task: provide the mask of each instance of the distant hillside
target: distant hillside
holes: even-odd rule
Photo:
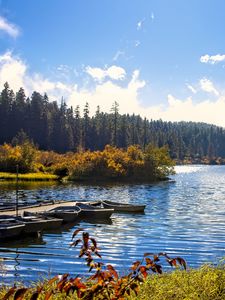
[[[143,149],[150,143],[156,146],[168,145],[171,157],[182,160],[186,157],[198,160],[203,157],[207,157],[210,159],[217,157],[225,158],[225,130],[219,127],[202,123],[186,122],[164,122],[160,120],[156,121],[144,119],[137,115],[123,115],[119,114],[119,108],[117,102],[114,103],[110,113],[101,112],[100,107],[98,107],[94,116],[90,116],[88,102],[82,110],[78,107],[67,107],[66,103],[62,101],[60,106],[56,101],[50,103],[47,95],[42,95],[37,92],[33,92],[31,98],[27,98],[22,87],[15,95],[6,82],[0,96],[0,144],[12,142],[17,143],[26,135],[43,150],[53,150],[62,153],[81,149],[100,150],[104,149],[105,145],[110,144],[119,147],[125,148],[133,144],[139,144]]]

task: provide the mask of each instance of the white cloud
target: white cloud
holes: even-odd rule
[[[93,68],[89,66],[87,67],[86,68],[86,73],[90,75],[93,78],[98,81],[102,81],[105,77],[106,75],[105,70],[104,70],[100,68],[96,68],[98,67]]]
[[[4,54],[0,56],[0,87],[2,88],[5,82],[7,81],[12,89],[16,92],[18,91],[20,87],[24,88],[27,95],[29,95],[35,90],[41,93],[49,93],[49,96],[57,99],[65,94],[70,92],[71,88],[63,83],[59,81],[52,81],[44,77],[39,74],[33,73],[35,74],[29,74],[27,64],[18,57],[11,55],[13,54],[9,51]]]
[[[153,22],[155,18],[155,16],[153,12],[152,12],[150,17]]]
[[[115,54],[113,58],[113,61],[117,61],[119,57],[125,55],[125,52],[120,50],[118,50]]]
[[[101,111],[109,112],[112,105],[116,100],[119,104],[119,110],[121,114],[131,113],[139,114],[143,117],[156,120],[161,119],[165,121],[186,121],[203,122],[220,126],[225,127],[224,110],[225,112],[225,96],[219,97],[216,101],[206,100],[197,103],[190,97],[183,100],[177,98],[170,94],[167,97],[167,104],[163,105],[162,104],[156,105],[150,105],[144,108],[140,103],[138,95],[140,89],[145,86],[145,82],[139,79],[139,72],[135,71],[129,84],[123,88],[110,81],[105,82],[102,84],[98,84],[92,92],[84,89],[80,90],[76,86],[68,99],[68,104],[73,106],[80,105],[80,107],[84,107],[86,100],[89,104],[91,113],[93,114],[97,105],[100,105]]]
[[[207,91],[210,97],[211,93],[217,96],[217,100],[213,95],[213,100],[207,99],[197,103],[191,96],[184,99],[179,99],[170,94],[168,95],[166,104],[152,105],[150,102],[146,108],[141,105],[139,93],[146,84],[146,81],[140,79],[140,71],[136,69],[126,84],[121,85],[120,81],[115,81],[111,78],[117,77],[117,68],[107,68],[107,80],[103,81],[95,81],[95,85],[92,89],[76,84],[70,85],[60,81],[54,81],[44,77],[40,74],[35,74],[30,72],[27,64],[18,57],[13,56],[11,52],[7,52],[0,56],[0,89],[7,80],[11,88],[16,92],[21,86],[25,88],[26,94],[29,95],[35,90],[41,93],[47,92],[50,100],[60,100],[62,96],[66,99],[68,105],[75,106],[80,104],[81,110],[87,101],[90,106],[90,110],[93,115],[98,104],[102,111],[109,112],[112,105],[116,100],[119,104],[119,109],[121,114],[132,113],[138,114],[149,119],[160,119],[170,121],[189,121],[204,122],[214,124],[225,127],[225,120],[224,116],[225,106],[225,94],[219,93],[208,79],[203,78],[201,82],[203,89]]]
[[[220,62],[225,61],[225,54],[222,55],[220,54],[209,56],[211,55],[206,54],[206,55],[200,57],[200,61],[203,63],[215,64]]]
[[[168,106],[165,108],[159,106],[153,107],[148,109],[149,113],[152,111],[152,118],[157,119],[161,118],[168,121],[186,121],[205,122],[210,124],[214,124],[225,127],[224,110],[225,112],[225,96],[220,97],[215,101],[206,100],[199,103],[194,103],[191,97],[186,98],[188,99],[182,100],[178,99],[171,95],[168,95]]]
[[[143,26],[143,24],[145,20],[145,18],[139,21],[138,22],[136,26],[137,30],[141,30]]]
[[[131,113],[135,112],[139,110],[139,104],[138,95],[139,89],[145,86],[145,82],[139,79],[139,71],[135,70],[129,83],[124,87],[122,87],[116,83],[109,80],[103,83],[98,83],[95,88],[95,89],[91,91],[83,88],[79,89],[76,85],[68,100],[69,105],[75,106],[79,104],[82,108],[87,101],[90,106],[91,111],[93,114],[97,105],[99,105],[102,111],[109,112],[112,105],[116,100],[119,104],[121,114],[122,113]]]
[[[118,80],[122,80],[124,79],[126,75],[126,71],[122,68],[114,65],[110,67],[109,67],[107,71],[107,76],[108,76],[113,79]]]
[[[7,20],[1,16],[0,17],[0,31],[2,31],[6,33],[12,37],[16,38],[19,34],[20,32],[17,26],[16,25],[11,23]]]
[[[206,78],[202,78],[199,83],[200,83],[200,87],[204,92],[216,94],[214,95],[218,96],[219,94],[219,93],[216,89],[213,84],[210,80]]]
[[[138,40],[136,40],[135,43],[135,47],[137,47],[142,43]]]
[[[114,80],[121,80],[125,79],[126,73],[126,71],[121,67],[113,65],[114,66],[108,67],[110,68],[103,69],[95,67],[94,68],[89,66],[85,68],[86,73],[90,75],[93,79],[97,81],[101,81],[108,77]]]
[[[25,85],[24,77],[26,76],[27,68],[26,64],[21,61],[18,57],[13,57],[12,53],[9,51],[4,54],[0,56],[0,86],[4,86],[3,85],[6,81],[11,84],[10,85],[13,90],[17,90],[21,87]]]
[[[132,113],[138,111],[139,106],[138,95],[139,90],[145,85],[145,82],[139,79],[140,74],[138,70],[134,71],[129,82],[125,86],[121,87],[119,83],[114,81],[114,79],[121,80],[125,78],[126,72],[124,69],[118,66],[112,66],[103,70],[99,68],[95,68],[87,67],[85,70],[92,74],[93,79],[97,78],[100,79],[108,79],[103,82],[99,80],[94,83],[96,83],[94,88],[90,89],[74,84],[67,84],[64,82],[58,81],[54,81],[44,77],[40,74],[30,72],[27,64],[18,57],[14,56],[10,51],[0,56],[0,90],[6,81],[15,92],[22,86],[25,90],[26,94],[29,95],[35,90],[43,94],[46,92],[51,100],[60,100],[62,96],[67,99],[68,105],[79,105],[83,107],[87,101],[90,105],[93,112],[98,104],[103,111],[109,111],[114,101],[118,101],[120,105],[120,110],[124,113]],[[65,69],[62,66],[58,69]]]
[[[197,92],[197,91],[192,85],[188,84],[186,84],[187,88],[194,94],[198,93]]]

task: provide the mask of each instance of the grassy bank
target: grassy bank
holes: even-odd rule
[[[178,270],[171,273],[165,273],[162,275],[151,275],[147,278],[146,282],[141,285],[138,295],[133,294],[124,298],[134,300],[134,299],[169,300],[183,300],[181,299],[190,300],[219,300],[225,299],[225,267],[220,267],[204,266],[198,269],[192,269],[188,271],[180,271]],[[67,296],[65,292],[60,292],[56,287],[56,281],[45,284],[37,299],[45,299],[46,294],[53,290],[54,291],[51,296],[51,299],[63,300],[64,299],[70,300],[77,299],[76,290],[73,295],[72,290]],[[38,289],[33,287],[26,291],[23,299],[30,299],[32,294]],[[0,294],[1,299],[4,299],[4,297],[9,288],[1,287]],[[102,299],[101,295],[94,299]],[[13,296],[10,297],[6,299],[13,299]]]
[[[40,172],[38,173],[33,173],[19,174],[18,176],[18,180],[21,181],[47,181],[58,180],[58,176],[53,174],[40,173]],[[16,181],[16,177],[17,177],[15,173],[1,172],[0,173],[0,180],[11,181]]]
[[[141,289],[139,295],[131,298],[132,299],[140,299],[163,300],[183,300],[181,299],[190,300],[214,300],[225,299],[225,267],[216,267],[204,266],[198,269],[192,269],[187,272],[183,271],[177,271],[170,273],[165,273],[159,276],[150,276],[145,283]]]

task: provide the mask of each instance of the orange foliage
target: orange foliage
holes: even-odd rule
[[[25,173],[31,171],[52,172],[61,177],[67,176],[71,180],[77,180],[92,179],[90,180],[124,179],[146,181],[152,181],[164,178],[173,172],[173,165],[168,153],[168,149],[164,148],[156,148],[150,145],[144,153],[139,146],[135,145],[129,146],[126,150],[107,145],[103,151],[88,151],[75,153],[71,152],[64,154],[58,154],[52,151],[40,151],[35,148],[33,144],[28,141],[23,144],[14,147],[9,144],[0,145],[0,171],[12,172],[16,172],[16,165],[19,165],[19,171]]]

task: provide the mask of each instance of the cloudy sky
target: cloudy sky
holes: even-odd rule
[[[174,121],[186,120],[207,122],[225,127],[225,0],[190,0],[186,1],[174,0],[62,0],[35,1],[20,0],[0,0],[0,90],[7,80],[15,93],[22,85],[29,96],[34,90],[48,94],[50,99],[60,101],[62,96],[69,105],[84,107],[85,103],[89,103],[92,113],[99,104],[101,110],[109,112],[114,100],[119,103],[120,113],[134,113],[150,119],[160,119]]]

